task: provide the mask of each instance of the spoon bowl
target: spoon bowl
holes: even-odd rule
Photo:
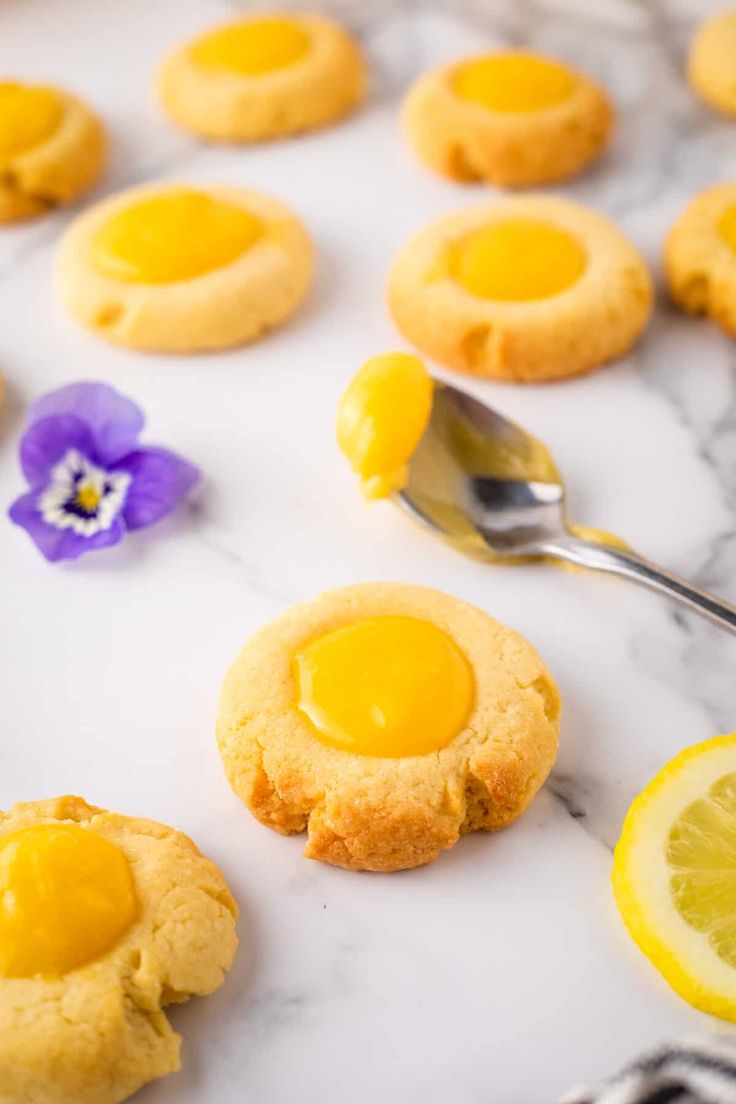
[[[677,600],[720,626],[736,634],[736,608],[697,586],[639,556],[626,546],[583,537],[568,523],[563,479],[550,453],[542,442],[479,400],[454,387],[435,380],[432,412],[427,428],[409,464],[407,484],[394,496],[398,505],[430,531],[466,554],[494,563],[513,563],[541,559],[556,559],[624,577]]]

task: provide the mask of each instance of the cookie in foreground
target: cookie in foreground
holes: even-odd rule
[[[162,64],[158,77],[158,94],[165,111],[174,122],[203,137],[230,142],[250,142],[272,139],[324,127],[350,112],[363,98],[366,81],[365,64],[358,44],[341,25],[321,15],[302,13],[263,13],[220,26],[173,50]]]
[[[88,190],[100,176],[105,156],[105,140],[102,126],[97,116],[84,102],[62,89],[48,85],[3,81],[0,85],[0,224],[39,215],[57,206],[70,202]]]
[[[65,308],[83,325],[113,343],[154,352],[197,352],[227,348],[250,342],[286,321],[306,295],[313,268],[313,251],[310,239],[300,220],[281,202],[245,188],[228,186],[197,187],[166,183],[132,189],[108,198],[80,215],[63,236],[57,260],[57,288]]]
[[[70,1104],[119,1104],[147,1082],[179,1069],[180,1037],[173,1031],[162,1008],[213,991],[220,987],[237,951],[236,905],[219,870],[180,832],[150,820],[123,816],[91,806],[76,796],[16,805],[0,817],[0,1097],[4,1104]]]
[[[559,197],[532,195],[505,198],[444,216],[417,232],[396,256],[388,280],[388,303],[399,330],[421,351],[450,369],[481,377],[518,382],[542,382],[586,373],[627,352],[641,335],[651,314],[653,291],[647,267],[634,246],[615,225],[598,212]]]
[[[309,602],[292,606],[248,641],[227,674],[219,702],[217,736],[226,773],[233,790],[262,823],[286,835],[308,831],[305,856],[353,870],[394,871],[430,863],[468,831],[503,829],[527,808],[549,773],[556,756],[560,708],[559,692],[551,675],[529,642],[484,612],[455,598],[424,587],[395,583],[364,583],[330,591]]]
[[[553,59],[522,51],[506,51],[469,58],[424,74],[409,91],[402,112],[403,127],[414,150],[431,167],[443,175],[461,181],[483,181],[504,187],[528,187],[559,181],[579,173],[602,153],[609,140],[613,123],[613,107],[601,86],[580,72]]]

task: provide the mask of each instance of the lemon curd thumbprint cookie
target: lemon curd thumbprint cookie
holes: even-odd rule
[[[313,249],[305,228],[291,211],[273,198],[238,187],[193,187],[161,183],[121,193],[90,208],[74,222],[62,240],[57,263],[57,283],[63,304],[79,322],[116,344],[160,352],[192,352],[230,347],[249,342],[285,321],[292,314],[306,293],[313,267]]]
[[[517,382],[551,380],[587,372],[626,352],[641,334],[652,310],[652,288],[649,273],[640,255],[619,229],[601,214],[561,198],[537,195],[508,198],[447,215],[419,231],[398,254],[390,273],[388,291],[390,309],[400,330],[418,349],[449,368],[479,376]]]
[[[576,70],[551,59],[520,51],[508,51],[469,58],[423,75],[409,91],[402,114],[405,133],[418,155],[439,173],[462,182],[480,180],[505,187],[527,187],[562,180],[578,173],[601,153],[609,140],[614,116],[609,99],[599,85]]]
[[[227,675],[220,698],[217,733],[226,774],[234,791],[263,824],[284,834],[308,832],[305,856],[352,870],[397,871],[430,862],[468,831],[501,829],[525,811],[546,778],[556,758],[560,701],[554,680],[531,645],[519,635],[467,603],[427,588],[394,583],[367,583],[335,590],[289,609],[247,642]]]
[[[202,137],[231,142],[247,142],[276,138],[326,126],[349,112],[363,98],[366,80],[365,65],[358,45],[346,30],[332,20],[315,14],[281,13],[277,15],[259,14],[210,30],[173,51],[162,63],[158,79],[158,91],[163,107],[173,121]]]
[[[716,185],[702,192],[693,199],[671,229],[666,242],[664,256],[667,281],[673,300],[687,312],[707,316],[732,336],[736,336],[736,182]]]
[[[99,178],[105,154],[105,141],[101,123],[93,112],[77,98],[56,87],[0,79],[0,224],[40,214],[58,205],[69,202],[86,191]]]
[[[730,9],[714,15],[702,22],[698,28],[690,47],[688,58],[688,78],[691,85],[701,98],[717,109],[729,115],[736,115],[736,82],[734,78],[734,58],[736,54],[736,9]]]
[[[0,816],[0,1099],[6,1104],[119,1104],[146,1083],[179,1068],[180,1037],[171,1028],[162,1007],[215,991],[222,983],[236,953],[236,905],[219,870],[181,833],[153,821],[122,816],[91,806],[76,796],[17,805]]]

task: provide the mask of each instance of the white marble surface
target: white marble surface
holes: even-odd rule
[[[9,503],[22,487],[15,454],[25,408],[39,393],[75,379],[105,379],[141,401],[149,416],[148,436],[197,460],[208,476],[197,504],[149,534],[72,566],[50,567],[10,523],[0,523],[1,806],[69,791],[123,812],[152,816],[184,828],[222,866],[242,906],[242,952],[222,991],[171,1013],[185,1040],[183,1071],[140,1093],[141,1104],[275,1104],[457,1101],[461,1104],[547,1104],[577,1080],[602,1076],[639,1048],[671,1033],[718,1026],[676,999],[633,946],[618,919],[609,888],[610,853],[628,802],[654,771],[682,746],[734,727],[736,642],[627,585],[541,567],[496,569],[465,561],[409,525],[389,504],[366,509],[333,443],[333,411],[342,384],[365,356],[399,344],[381,299],[386,266],[399,243],[428,218],[482,198],[485,191],[440,181],[413,161],[396,128],[397,98],[421,68],[495,42],[527,43],[581,63],[610,86],[621,114],[616,141],[604,163],[564,191],[614,216],[656,266],[666,226],[695,189],[736,175],[736,128],[696,104],[682,83],[682,54],[695,17],[713,6],[691,0],[475,0],[462,6],[354,2],[348,9],[374,60],[375,86],[371,105],[344,125],[302,140],[247,150],[210,148],[170,129],[152,101],[151,73],[165,46],[234,10],[225,0],[5,0],[0,10],[0,49],[7,74],[57,79],[88,97],[109,123],[114,149],[105,191],[152,178],[240,182],[271,192],[301,211],[318,244],[320,272],[308,304],[290,326],[257,346],[225,355],[160,359],[108,348],[64,317],[54,301],[50,272],[55,244],[73,211],[3,232],[0,241],[0,364],[10,386],[0,436],[0,503]],[[502,835],[467,838],[431,868],[384,877],[352,875],[303,860],[298,839],[284,839],[255,824],[224,783],[212,733],[216,696],[225,667],[248,634],[288,603],[334,585],[375,577],[427,583],[476,602],[531,637],[559,678],[566,703],[558,768],[528,815]],[[477,391],[548,441],[568,478],[573,518],[619,531],[643,552],[736,599],[736,356],[732,345],[707,324],[678,317],[661,297],[649,335],[631,357],[589,378],[543,389],[480,385]]]

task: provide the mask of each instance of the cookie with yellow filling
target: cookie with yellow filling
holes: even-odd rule
[[[0,224],[33,216],[70,201],[87,191],[100,175],[105,155],[104,133],[100,121],[87,105],[64,90],[55,87],[7,80],[0,82]]]
[[[448,368],[482,377],[520,382],[551,380],[585,373],[626,352],[641,334],[652,310],[652,287],[648,270],[635,248],[610,221],[597,212],[556,196],[512,197],[445,216],[419,231],[400,252],[392,267],[388,287],[389,304],[396,324],[410,342]]]
[[[219,703],[217,734],[226,774],[234,791],[262,823],[284,834],[308,832],[305,856],[349,869],[389,872],[433,861],[465,832],[501,829],[525,811],[548,774],[556,756],[560,703],[554,680],[529,642],[485,613],[457,599],[426,588],[395,583],[365,583],[328,592],[309,602],[292,607],[248,641],[227,675]]]
[[[118,1104],[146,1083],[179,1068],[180,1038],[172,1029],[163,1010],[166,1005],[213,992],[220,986],[236,951],[236,906],[220,872],[181,832],[149,820],[122,816],[94,807],[74,796],[17,805],[0,816],[0,1099],[7,1104]]]
[[[667,238],[664,254],[666,276],[671,296],[680,307],[690,313],[709,317],[728,333],[736,337],[736,183],[725,183],[711,187],[695,197],[673,225]]]
[[[607,145],[613,124],[613,110],[609,99],[601,87],[582,73],[555,60],[524,51],[505,51],[472,57],[424,74],[409,91],[402,112],[403,125],[411,146],[426,163],[442,175],[461,181],[481,180],[504,187],[529,187],[573,177],[595,159]]]
[[[699,96],[713,107],[729,115],[736,115],[736,83],[734,79],[734,57],[736,53],[736,9],[729,9],[716,14],[705,20],[699,25],[689,50],[687,67],[689,83]]]
[[[229,142],[250,142],[276,138],[324,127],[351,111],[363,98],[366,80],[365,66],[360,49],[348,32],[334,21],[319,15],[300,13],[257,14],[210,30],[173,51],[164,61],[158,75],[158,95],[165,110],[173,121],[203,137]]]
[[[239,187],[158,184],[122,192],[90,208],[72,224],[63,239],[57,261],[57,284],[62,303],[79,322],[114,343],[157,352],[195,352],[230,347],[249,342],[284,322],[292,314],[306,293],[313,267],[313,251],[306,229],[288,208],[270,197]]]

